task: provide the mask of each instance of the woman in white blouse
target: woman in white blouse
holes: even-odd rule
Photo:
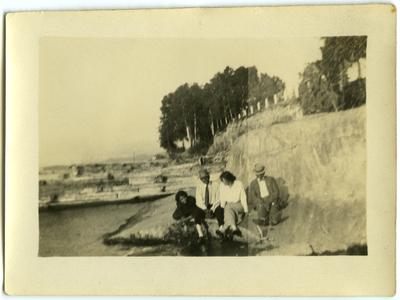
[[[226,231],[227,234],[241,235],[241,233],[237,226],[238,221],[244,217],[244,215],[248,213],[247,197],[242,183],[238,180],[236,178],[233,174],[228,171],[224,171],[220,176],[221,183],[219,191],[219,198],[221,207],[224,208],[224,222],[225,224],[222,230],[217,230],[217,234],[222,237]]]

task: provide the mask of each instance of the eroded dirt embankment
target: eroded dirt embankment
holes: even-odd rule
[[[283,221],[264,233],[269,240],[260,241],[259,231],[252,220],[257,216],[254,210],[241,225],[244,236],[241,241],[248,243],[261,255],[303,255],[346,252],[348,248],[361,245],[363,250],[367,244],[366,233],[366,149],[365,126],[365,106],[348,111],[310,116],[296,121],[274,124],[251,130],[243,134],[233,142],[228,159],[227,169],[232,171],[246,186],[253,177],[252,169],[256,161],[265,164],[268,173],[278,179],[282,190],[289,194],[288,205],[283,211]],[[172,196],[153,203],[133,221],[129,222],[121,229],[106,237],[106,242],[111,243],[158,244],[171,242],[172,213],[176,205]],[[210,231],[214,232],[216,224],[210,221]]]
[[[288,207],[284,211],[285,220],[270,233],[276,244],[281,246],[297,243],[309,244],[314,252],[320,253],[345,249],[353,245],[366,245],[366,131],[366,112],[365,107],[341,112],[309,116],[299,120],[250,131],[236,140],[230,151],[227,168],[233,171],[246,185],[253,178],[252,169],[255,163],[259,162],[266,165],[268,173],[280,180],[280,185],[290,194]]]

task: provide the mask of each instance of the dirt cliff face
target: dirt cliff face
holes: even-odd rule
[[[270,235],[278,247],[295,243],[307,243],[315,253],[333,252],[345,249],[353,245],[366,245],[366,111],[364,106],[356,109],[334,113],[316,115],[305,117],[299,120],[271,125],[267,127],[251,130],[239,137],[233,144],[228,157],[227,169],[232,171],[247,185],[255,177],[252,170],[255,163],[264,163],[268,174],[277,178],[280,186],[290,194],[288,207],[284,211],[285,220],[274,228]]]
[[[253,167],[256,162],[265,164],[268,174],[276,178],[280,187],[282,198],[288,197],[288,205],[283,211],[282,220],[278,225],[262,229],[262,236],[254,221],[258,217],[253,203],[249,203],[250,213],[240,225],[243,235],[239,242],[248,245],[247,251],[248,255],[294,255],[367,254],[366,219],[366,161],[365,106],[354,110],[310,116],[284,123],[265,123],[244,133],[232,143],[229,153],[227,169],[232,171],[246,186],[254,178]],[[130,219],[116,231],[107,235],[105,242],[112,244],[117,243],[139,245],[155,245],[162,248],[160,251],[165,254],[167,245],[174,242],[171,236],[176,238],[180,234],[173,231],[174,221],[171,216],[176,204],[172,195],[159,201],[151,203],[142,211]],[[214,235],[217,225],[215,220],[209,220],[210,233]],[[194,188],[187,189],[193,196]]]

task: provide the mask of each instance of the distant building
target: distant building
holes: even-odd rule
[[[78,177],[83,175],[84,173],[84,167],[79,165],[72,165],[70,168],[70,173],[72,177]]]
[[[165,154],[159,153],[157,154],[155,154],[152,158],[153,161],[158,160],[162,160],[167,159],[167,156]]]
[[[351,82],[352,82],[358,79],[362,79],[366,78],[366,59],[364,58],[362,58],[355,62],[347,69],[347,73],[348,81]]]

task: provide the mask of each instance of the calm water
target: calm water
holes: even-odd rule
[[[145,203],[137,204],[123,204],[109,205],[94,207],[80,208],[41,212],[39,216],[40,237],[39,242],[39,256],[110,256],[125,255],[129,253],[129,249],[119,246],[107,246],[103,244],[103,235],[110,232],[114,231],[130,217],[134,215]]]

